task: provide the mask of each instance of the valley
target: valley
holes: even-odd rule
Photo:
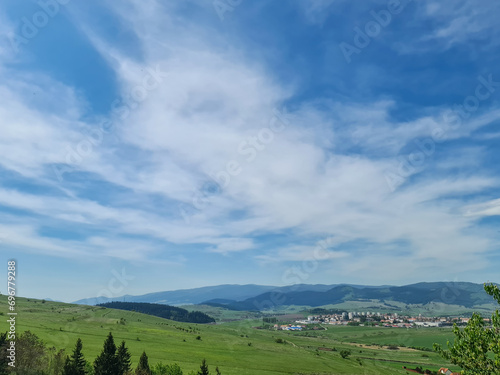
[[[421,366],[435,371],[446,364],[439,356],[430,350],[434,341],[443,344],[453,336],[450,328],[402,329],[398,328],[334,326],[324,329],[297,332],[255,329],[262,325],[262,319],[250,314],[245,318],[240,315],[236,320],[207,325],[177,322],[135,312],[118,310],[101,307],[49,302],[31,299],[17,298],[18,317],[17,326],[18,333],[28,330],[40,337],[47,345],[71,353],[78,337],[82,339],[85,358],[91,362],[97,356],[108,333],[112,332],[117,343],[125,340],[131,352],[133,367],[137,365],[141,352],[146,351],[151,365],[161,362],[167,364],[178,363],[185,373],[197,370],[204,357],[213,370],[217,365],[223,375],[333,374],[405,374],[404,366]],[[7,311],[6,296],[0,296],[0,311]],[[5,321],[2,326],[3,332],[8,328]],[[425,350],[416,350],[408,347],[420,347]],[[347,353],[347,358],[342,358],[341,353]]]

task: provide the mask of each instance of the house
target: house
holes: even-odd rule
[[[438,374],[451,375],[460,375],[460,373],[453,372],[447,368],[441,368],[438,370]]]

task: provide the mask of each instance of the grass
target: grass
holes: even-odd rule
[[[132,360],[135,367],[142,352],[146,351],[151,363],[178,363],[185,372],[198,369],[202,359],[206,358],[211,370],[218,366],[223,375],[331,374],[406,374],[401,366],[413,363],[435,370],[447,364],[434,353],[414,350],[391,350],[384,347],[368,347],[367,344],[391,344],[406,343],[405,345],[430,347],[434,341],[441,342],[453,336],[449,330],[429,329],[413,330],[365,327],[330,327],[322,331],[295,332],[259,330],[252,328],[260,324],[260,320],[246,320],[229,322],[216,325],[200,325],[176,322],[138,313],[103,308],[17,298],[17,333],[29,330],[36,334],[50,346],[71,351],[78,337],[83,341],[83,351],[87,359],[91,361],[100,353],[106,335],[111,331],[117,344],[124,339],[132,354]],[[0,296],[0,312],[7,313],[6,296]],[[351,350],[351,356],[343,360],[339,354],[341,350]],[[6,319],[2,319],[1,331],[8,330]],[[320,347],[335,348],[337,351],[322,351]],[[285,343],[276,343],[276,338],[281,338]],[[125,320],[125,324],[120,323],[121,318]]]
[[[216,307],[208,305],[184,305],[179,307],[183,308],[189,311],[200,311],[209,315],[215,319],[219,322],[227,322],[237,320],[256,318],[261,318],[262,314],[258,312],[238,311],[231,310],[219,307]]]

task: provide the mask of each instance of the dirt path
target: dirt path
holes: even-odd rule
[[[385,345],[381,347],[377,345],[372,345],[353,343],[348,343],[344,342],[344,344],[350,345],[362,348],[369,349],[378,349],[376,350],[384,349],[391,350],[395,350],[397,349],[388,349],[388,347],[389,346]],[[419,350],[411,348],[403,347],[399,347],[399,345],[397,350],[402,351],[411,352],[419,352]]]

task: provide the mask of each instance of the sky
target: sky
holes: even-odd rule
[[[499,282],[500,196],[500,54],[500,2],[493,0],[354,1],[340,0],[152,0],[96,1],[56,0],[24,1],[4,0],[0,6],[0,230],[1,278],[7,279],[7,260],[17,260],[17,295],[68,301],[100,296],[110,297],[222,284],[290,285],[295,283],[401,285],[424,281]]]

